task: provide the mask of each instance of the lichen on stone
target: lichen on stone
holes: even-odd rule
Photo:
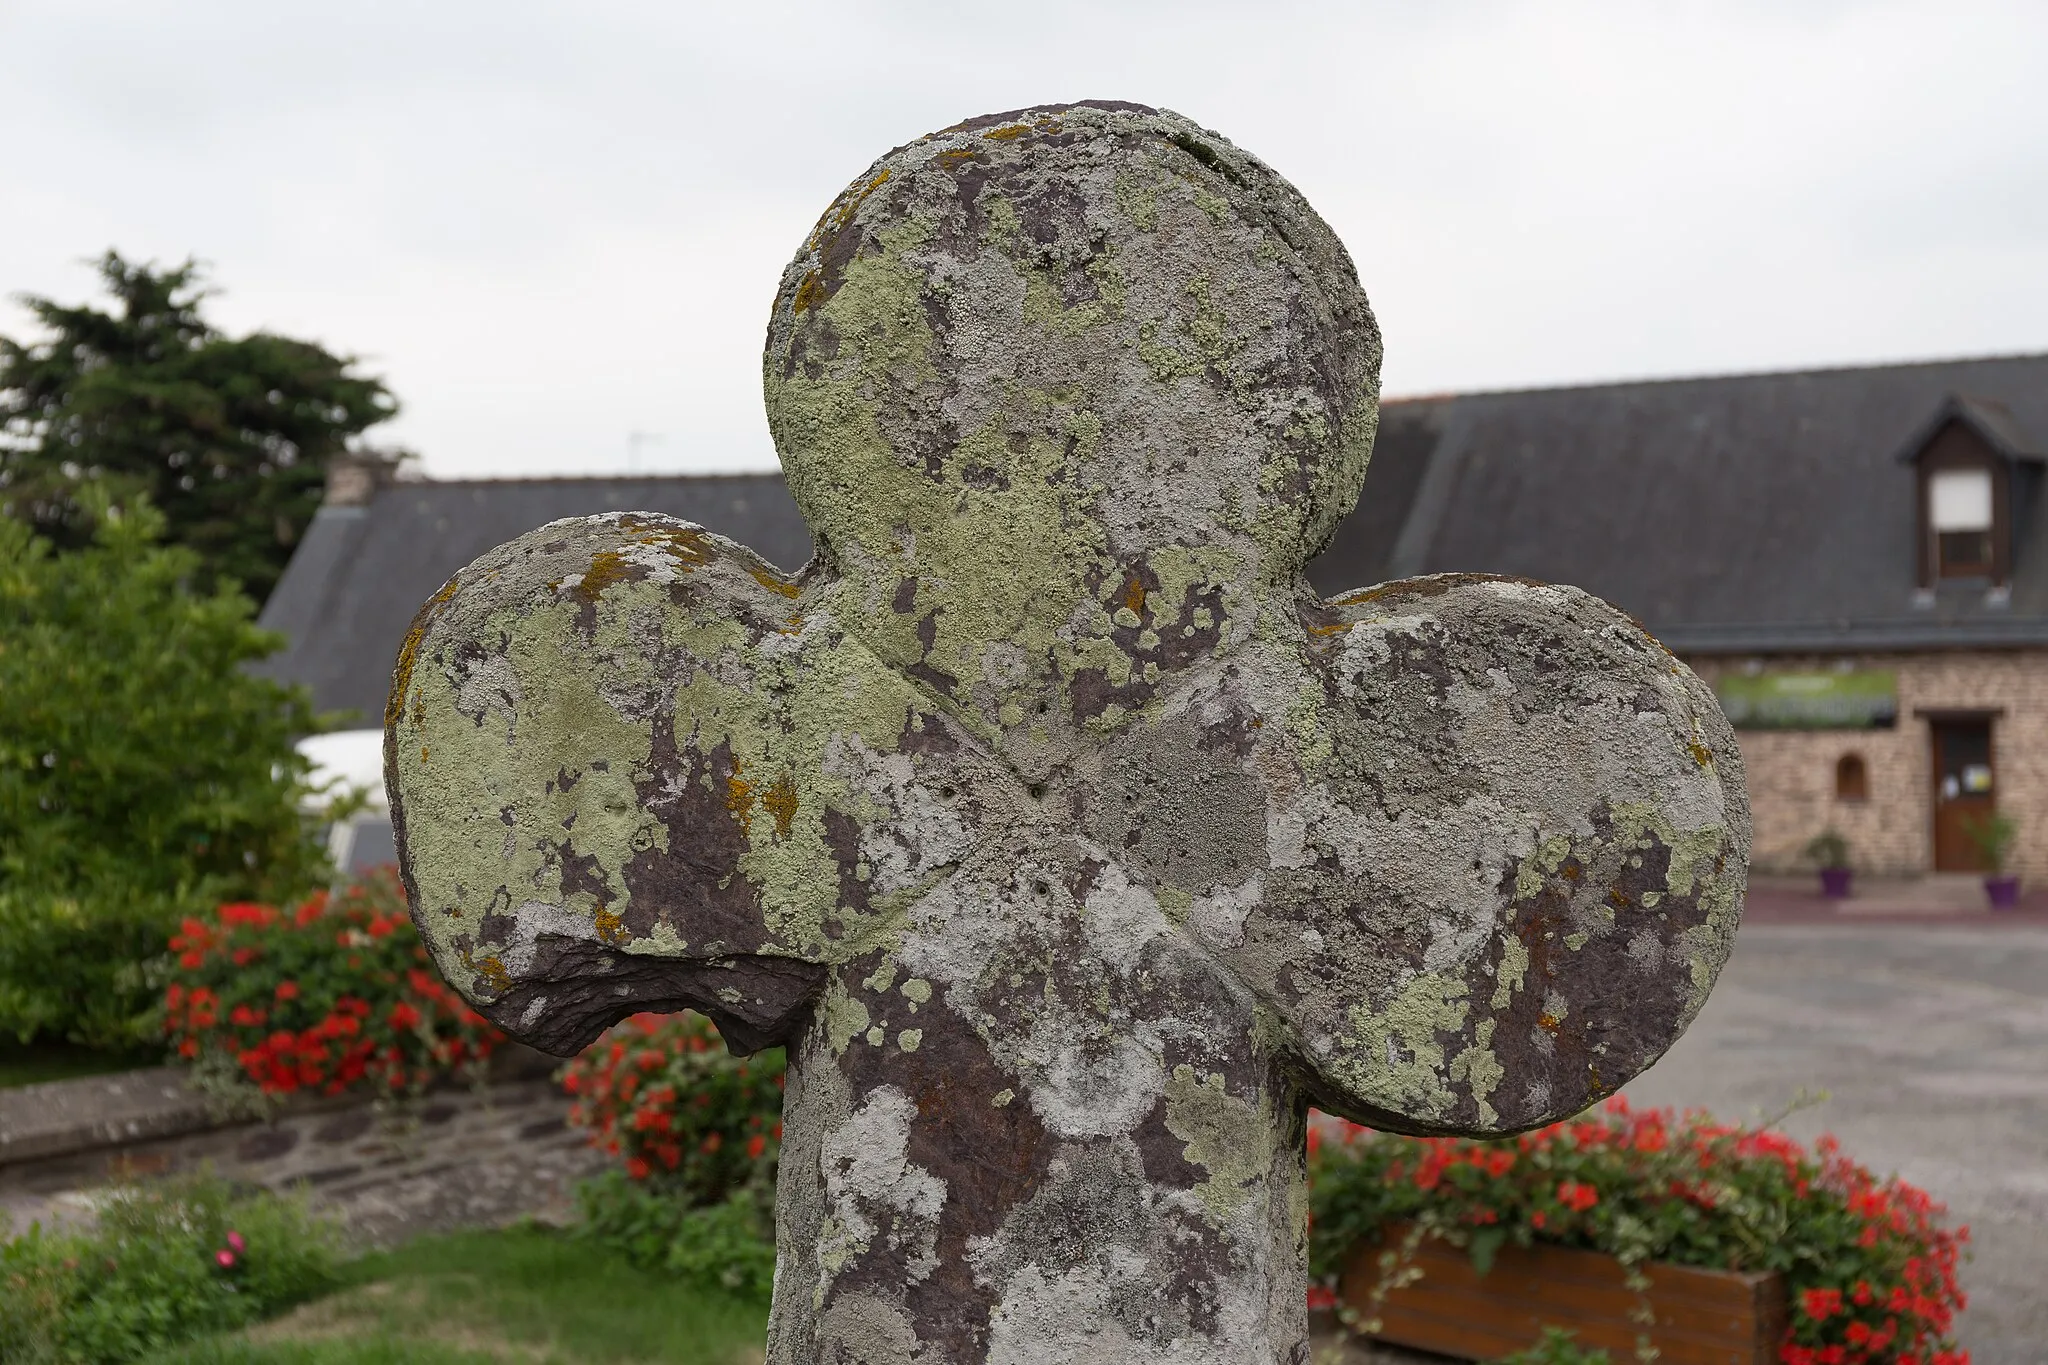
[[[1080,1361],[1266,1365],[1300,1358],[1305,1245],[1304,1114],[1311,1103],[1390,1130],[1504,1135],[1575,1113],[1654,1061],[1698,1011],[1732,945],[1750,835],[1738,750],[1710,691],[1622,613],[1573,589],[1465,574],[1407,580],[1320,602],[1300,574],[1358,497],[1376,427],[1380,338],[1345,248],[1295,191],[1266,165],[1177,114],[1106,102],[975,118],[892,151],[836,196],[781,279],[762,368],[770,425],[818,555],[794,576],[700,526],[651,514],[614,514],[542,526],[468,566],[424,606],[400,653],[386,719],[386,775],[415,921],[449,981],[514,1035],[568,1053],[632,1010],[703,1009],[735,1048],[789,1047],[771,1363]]]

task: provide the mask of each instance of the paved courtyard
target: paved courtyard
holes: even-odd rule
[[[2041,1365],[2048,1360],[2048,929],[2033,927],[1933,927],[1872,922],[1807,926],[1751,922],[1740,931],[1736,952],[1711,1000],[1685,1039],[1625,1092],[1636,1103],[1703,1107],[1733,1120],[1779,1109],[1803,1088],[1830,1091],[1828,1103],[1793,1116],[1784,1127],[1804,1140],[1832,1130],[1850,1154],[1881,1173],[1894,1172],[1930,1191],[1973,1229],[1974,1258],[1962,1275],[1971,1300],[1959,1333],[1978,1365]]]

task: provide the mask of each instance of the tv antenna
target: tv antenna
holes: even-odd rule
[[[639,469],[639,457],[641,447],[646,444],[662,442],[665,438],[662,433],[634,430],[627,433],[627,455],[626,468],[628,473],[637,473]]]

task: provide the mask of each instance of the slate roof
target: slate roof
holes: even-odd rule
[[[1576,584],[1630,611],[1672,648],[1700,652],[1834,651],[2048,643],[2048,536],[2038,459],[2048,438],[2048,354],[1972,360],[1461,395],[1386,405],[1388,430],[1403,433],[1376,452],[1357,514],[1377,528],[1368,536],[1348,526],[1310,575],[1325,593],[1408,574],[1457,570],[1494,572]],[[1908,457],[1949,417],[1961,418],[2018,467],[2015,556],[2009,600],[2000,603],[1980,584],[1951,583],[1916,601],[1916,480]]]
[[[2039,460],[2048,448],[2048,354],[1957,361],[1390,400],[1360,504],[1309,576],[1327,595],[1414,573],[1461,570],[1502,573],[1576,584],[1631,612],[1675,650],[1748,654],[2048,644],[2048,498]],[[378,723],[395,651],[417,607],[457,569],[491,547],[553,519],[610,510],[654,510],[698,521],[793,571],[810,557],[810,538],[778,474],[732,476],[421,482],[387,485],[367,507],[323,507],[264,610],[261,621],[292,641],[262,671],[310,685],[319,708],[354,710],[366,726]],[[1930,603],[1916,599],[1915,473],[1906,459],[1947,419],[1963,420],[2022,471],[2010,600],[1991,601],[1982,584],[1946,584]]]
[[[260,624],[286,634],[288,648],[260,665],[258,672],[310,686],[318,709],[354,712],[360,726],[379,726],[395,655],[416,610],[447,578],[488,549],[555,519],[611,511],[644,509],[686,518],[748,545],[780,568],[799,569],[812,554],[809,535],[778,473],[705,477],[579,478],[401,482],[384,486],[366,507],[322,507],[261,613]]]

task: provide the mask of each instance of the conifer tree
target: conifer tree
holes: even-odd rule
[[[93,535],[88,485],[116,508],[145,496],[163,513],[168,541],[197,552],[203,586],[233,580],[259,603],[268,595],[320,502],[327,463],[360,433],[394,416],[398,405],[379,379],[358,373],[355,361],[313,343],[260,331],[237,339],[217,331],[200,313],[208,292],[196,261],[163,270],[108,251],[96,265],[112,306],[66,305],[41,297],[22,298],[47,333],[30,343],[0,337],[0,510],[29,523],[63,550],[85,545]]]

